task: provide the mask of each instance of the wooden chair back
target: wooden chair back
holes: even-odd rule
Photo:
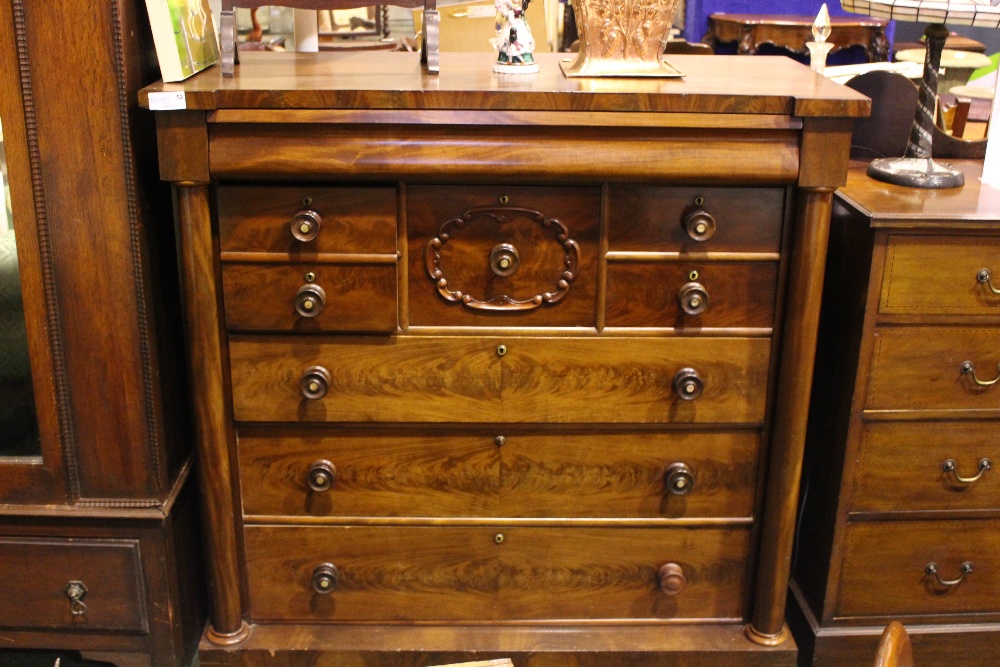
[[[874,665],[874,667],[913,667],[913,656],[910,638],[903,625],[897,621],[891,621],[882,634]]]

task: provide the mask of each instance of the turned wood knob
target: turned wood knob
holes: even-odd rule
[[[692,211],[685,216],[682,221],[682,225],[690,238],[695,241],[702,242],[709,240],[715,233],[717,226],[715,218],[704,209],[699,208]]]
[[[335,565],[329,563],[325,563],[318,566],[314,569],[311,581],[312,587],[316,593],[325,595],[333,592],[336,588],[339,578],[339,571]]]
[[[683,591],[687,582],[683,569],[679,564],[670,562],[662,565],[658,572],[659,584],[661,591],[667,595],[676,595]]]
[[[518,250],[512,245],[508,243],[502,243],[497,245],[491,250],[489,262],[491,270],[498,276],[502,277],[506,277],[511,275],[517,271],[520,262]]]
[[[302,286],[297,292],[294,303],[296,311],[301,317],[310,318],[318,316],[322,311],[325,304],[326,294],[321,286],[310,283]]]
[[[694,485],[694,479],[692,470],[686,464],[681,462],[677,462],[669,466],[665,473],[665,483],[670,493],[677,495],[685,495],[693,489]]]
[[[693,368],[683,368],[675,374],[673,383],[674,389],[679,398],[683,400],[694,400],[702,395],[704,388],[704,383],[699,373]]]
[[[329,372],[321,366],[311,366],[304,371],[299,383],[300,391],[305,398],[311,400],[317,400],[322,398],[327,394],[331,377]]]
[[[336,478],[336,468],[329,460],[317,460],[311,464],[308,476],[308,485],[311,490],[318,492],[324,492],[330,489]]]
[[[698,315],[705,311],[709,302],[709,296],[705,287],[700,282],[688,282],[679,289],[678,297],[682,310],[689,315]]]
[[[304,209],[295,214],[290,223],[290,230],[295,239],[301,242],[309,242],[315,239],[320,231],[322,220],[320,214],[312,210]]]

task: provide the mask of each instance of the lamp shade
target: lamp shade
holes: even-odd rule
[[[953,0],[949,1],[935,0],[841,0],[841,5],[844,10],[854,13],[906,22],[913,22],[939,24],[945,23],[993,28],[1000,28],[1000,0]]]

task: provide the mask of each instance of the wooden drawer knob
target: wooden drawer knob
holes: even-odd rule
[[[693,368],[683,368],[674,375],[673,386],[675,391],[679,398],[683,400],[694,400],[702,395],[704,388],[704,383],[699,373]]]
[[[300,391],[305,398],[311,400],[316,400],[321,399],[327,394],[331,377],[329,372],[323,366],[311,366],[304,371],[299,383]]]
[[[676,595],[683,591],[686,586],[687,580],[681,565],[672,562],[662,565],[658,572],[659,584],[661,591],[667,595]]]
[[[292,234],[295,239],[301,242],[310,242],[316,238],[321,229],[322,220],[320,214],[312,210],[304,209],[295,214],[290,223],[290,229]]]
[[[511,275],[517,271],[520,262],[518,250],[512,245],[508,243],[502,243],[495,246],[491,251],[489,261],[490,267],[493,273],[500,277],[506,277]]]
[[[713,237],[717,227],[716,221],[714,217],[704,209],[699,208],[692,211],[685,216],[682,221],[682,225],[690,238],[697,242],[705,242]]]
[[[300,317],[311,318],[318,316],[323,310],[325,304],[326,294],[322,287],[316,284],[309,283],[302,286],[297,292],[294,302],[296,311]]]
[[[314,569],[311,581],[312,587],[316,593],[324,595],[330,594],[336,589],[339,578],[339,571],[335,565],[329,563],[325,563],[318,566]]]
[[[327,460],[317,460],[311,464],[308,476],[308,485],[311,490],[318,492],[324,492],[330,489],[335,481],[337,472],[334,464]]]
[[[679,289],[678,297],[682,310],[689,315],[698,315],[705,311],[709,302],[709,296],[705,287],[700,282],[688,282]]]
[[[685,463],[679,462],[673,464],[668,467],[665,473],[665,481],[668,491],[675,495],[685,495],[693,489],[695,481],[692,470]]]

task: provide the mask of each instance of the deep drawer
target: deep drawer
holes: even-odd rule
[[[961,423],[944,422],[892,423],[868,424],[863,431],[861,461],[852,506],[853,511],[883,512],[888,511],[991,509],[1000,506],[1000,442],[997,438],[995,421],[970,421]],[[986,459],[990,464],[981,464]]]
[[[657,187],[611,186],[609,193],[609,251],[649,251],[682,253],[729,252],[778,253],[780,246],[782,221],[784,213],[785,190],[781,188],[658,187]],[[690,223],[707,222],[714,229],[706,240],[696,240],[689,233],[684,221],[701,212],[711,217],[710,223],[705,217],[692,219]],[[692,230],[697,237],[699,230]]]
[[[554,338],[397,336],[386,338],[271,339],[233,336],[230,347],[234,409],[237,421],[424,422],[507,423],[762,423],[766,404],[770,340],[766,338]],[[324,374],[322,399],[306,399],[302,389],[303,378]],[[680,398],[685,390],[692,400]]]
[[[759,436],[756,431],[714,432],[660,432],[583,434],[575,431],[544,434],[498,429],[492,432],[383,430],[255,429],[246,426],[240,430],[239,449],[244,512],[248,515],[343,516],[547,517],[718,518],[752,516]],[[315,471],[321,481],[310,486],[310,472]],[[332,480],[327,489],[322,482],[324,474]]]
[[[988,284],[977,279],[981,270],[988,269],[993,285],[1000,289],[1000,239],[991,237],[891,236],[888,245],[880,302],[880,312],[885,314],[978,315],[1000,315],[1000,295],[993,293]]]
[[[699,262],[619,262],[609,263],[607,274],[607,308],[606,325],[610,327],[657,327],[681,329],[724,328],[753,328],[770,329],[774,322],[777,275],[777,263],[729,262]]]
[[[945,614],[969,614],[1000,611],[1000,522],[979,519],[966,521],[915,521],[856,523],[848,527],[840,594],[835,616],[883,616]],[[962,563],[972,563],[972,572],[962,575]],[[928,564],[936,564],[937,574],[927,573]],[[960,583],[947,584],[960,578]]]
[[[309,332],[337,331],[374,332],[394,331],[397,327],[396,265],[310,264],[279,265],[257,264],[223,264],[222,273],[227,328],[236,331],[286,331]]]
[[[0,537],[0,626],[15,628],[106,630],[139,633],[148,632],[145,601],[145,588],[137,540],[70,539],[11,537]],[[85,592],[75,607],[71,603],[67,589],[77,581]]]
[[[558,619],[741,619],[750,531],[745,528],[542,528],[495,525],[478,527],[439,526],[249,527],[245,529],[252,620],[340,621],[472,621]],[[325,563],[336,567],[336,580],[327,579],[329,594],[319,594],[313,589],[314,572]],[[673,595],[660,589],[660,569],[671,562],[677,565],[671,581],[683,589]]]
[[[902,327],[880,330],[876,333],[866,406],[869,410],[970,410],[1000,412],[1000,383],[992,386],[977,386],[973,373],[963,373],[964,362],[971,362],[976,378],[985,382],[993,381],[1000,373],[1000,329],[985,328],[929,327]]]
[[[389,188],[313,186],[223,185],[216,190],[221,252],[258,252],[289,253],[294,257],[306,257],[321,253],[396,253],[397,192]],[[300,241],[292,232],[293,221],[309,224],[313,219],[305,212],[311,212],[319,216],[319,228],[313,240]]]

